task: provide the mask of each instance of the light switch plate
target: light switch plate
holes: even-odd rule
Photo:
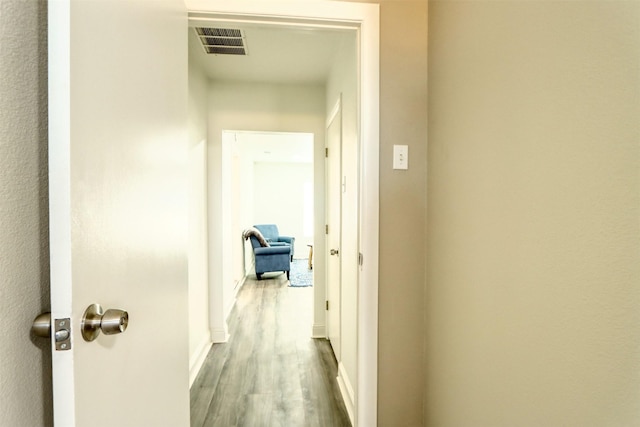
[[[408,170],[408,145],[393,145],[393,169],[400,170]]]

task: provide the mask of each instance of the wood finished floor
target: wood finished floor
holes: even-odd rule
[[[337,384],[337,365],[328,340],[310,338],[312,315],[311,310],[313,288],[288,288],[285,275],[266,275],[263,280],[248,279],[237,295],[236,305],[229,317],[230,340],[226,343],[213,345],[202,368],[191,389],[191,427],[278,427],[347,427],[351,425]]]

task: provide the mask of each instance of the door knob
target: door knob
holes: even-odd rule
[[[102,331],[106,335],[111,335],[121,333],[127,329],[129,318],[127,311],[116,309],[110,309],[103,311],[102,307],[98,304],[93,304],[88,307],[83,316],[81,324],[81,331],[84,339],[89,342],[95,340]]]
[[[46,312],[39,315],[34,319],[31,329],[35,336],[46,338],[50,338],[51,332],[51,312]]]
[[[330,255],[339,255],[339,250],[337,249],[331,249],[330,251]]]

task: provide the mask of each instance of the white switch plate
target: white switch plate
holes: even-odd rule
[[[393,169],[402,170],[408,170],[408,145],[393,145]]]

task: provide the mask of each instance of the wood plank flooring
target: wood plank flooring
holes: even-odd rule
[[[328,340],[310,338],[312,315],[312,288],[289,288],[284,274],[266,274],[263,280],[248,279],[238,294],[236,305],[229,318],[230,340],[226,343],[213,345],[202,368],[191,389],[191,427],[197,427],[299,427],[347,427],[351,425],[337,385],[337,365]]]

